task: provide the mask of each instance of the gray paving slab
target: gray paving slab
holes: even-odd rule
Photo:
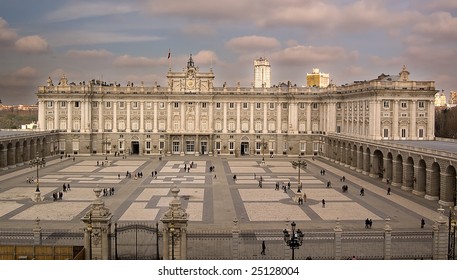
[[[109,156],[110,166],[97,166],[97,161],[103,161],[105,156],[78,157],[74,160],[51,159],[45,168],[40,169],[40,186],[44,200],[40,203],[32,202],[36,184],[28,184],[24,178],[35,175],[35,169],[24,168],[3,173],[0,177],[0,228],[33,228],[37,215],[44,223],[43,227],[51,229],[74,229],[83,227],[80,219],[85,213],[94,199],[93,188],[97,186],[104,188],[115,188],[115,194],[101,197],[113,214],[113,222],[157,222],[168,208],[171,197],[170,189],[175,185],[181,189],[180,195],[182,204],[189,215],[189,229],[231,229],[235,218],[242,229],[259,230],[277,230],[283,228],[286,221],[294,220],[304,228],[311,230],[333,229],[336,219],[341,220],[341,226],[349,230],[363,230],[365,218],[371,218],[379,229],[383,228],[385,218],[390,217],[392,228],[419,228],[421,217],[426,218],[426,224],[429,228],[438,216],[436,209],[440,206],[436,201],[429,201],[397,188],[392,188],[392,195],[387,196],[385,183],[324,160],[308,161],[308,168],[301,171],[302,193],[297,192],[298,170],[291,168],[291,159],[285,157],[270,159],[261,167],[259,158],[231,158],[200,156],[177,156],[165,157],[160,162],[157,158],[131,157],[125,159]],[[63,201],[53,201],[52,193],[61,189],[63,183],[70,183],[72,190],[64,194]],[[344,175],[349,188],[348,193],[342,193],[339,178]],[[275,191],[276,182],[283,184],[291,183],[291,189]],[[135,174],[143,171],[143,177],[128,177],[124,174],[127,170]],[[296,198],[305,194],[307,199],[303,205],[298,205]],[[188,166],[193,161],[195,166],[188,172],[184,172],[184,165]],[[366,191],[363,197],[358,194],[362,185]],[[332,188],[325,188],[327,180],[332,182]],[[320,169],[326,169],[326,176],[320,175]],[[215,172],[209,172],[210,165],[215,167]],[[262,176],[262,189],[257,185]],[[151,176],[154,171],[158,171],[157,178]],[[238,175],[237,180],[233,180],[234,173]],[[327,202],[322,208],[322,199]]]

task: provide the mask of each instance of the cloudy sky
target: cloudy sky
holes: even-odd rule
[[[45,85],[48,75],[56,82],[63,73],[72,82],[88,81],[95,78],[126,85],[128,81],[138,84],[143,80],[145,85],[166,84],[165,78],[169,63],[167,56],[171,48],[171,66],[174,71],[181,71],[191,53],[200,71],[207,71],[211,66],[216,76],[215,87],[226,83],[234,86],[237,82],[249,87],[253,79],[253,60],[261,56],[268,58],[272,66],[272,84],[288,81],[298,85],[306,84],[306,74],[317,68],[330,75],[336,85],[375,78],[382,73],[396,75],[405,64],[411,74],[411,80],[436,80],[436,88],[444,91],[457,90],[457,0],[451,0],[261,0],[126,0],[62,0],[56,1],[0,0],[0,98],[4,104],[36,104],[35,92],[38,86]]]

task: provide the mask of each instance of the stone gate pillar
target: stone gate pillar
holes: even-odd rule
[[[163,226],[163,259],[166,260],[174,259],[183,260],[187,259],[187,229],[188,215],[182,207],[178,194],[180,189],[175,186],[171,190],[173,198],[169,205],[169,209],[165,213],[161,219]]]
[[[446,219],[444,216],[444,210],[441,206],[438,210],[439,214],[438,218],[433,226],[433,260],[443,260],[447,259],[447,253],[448,255],[447,249],[448,233],[446,223]]]
[[[337,260],[341,260],[342,258],[342,229],[340,225],[340,221],[338,217],[336,221],[336,225],[334,228],[334,250],[335,254],[334,259]]]
[[[109,209],[104,206],[104,202],[100,198],[100,196],[102,189],[97,186],[93,191],[95,192],[96,198],[92,204],[90,209],[81,220],[85,223],[84,235],[85,259],[104,260],[110,259],[111,249],[111,243],[109,236],[111,225],[112,214],[110,213]]]
[[[392,238],[392,229],[390,225],[390,220],[391,220],[388,216],[385,220],[384,233],[384,260],[391,260],[391,256]]]

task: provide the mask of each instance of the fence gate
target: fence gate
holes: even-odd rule
[[[115,223],[115,258],[121,260],[136,260],[155,259],[159,259],[159,245],[158,222],[157,225],[132,223],[124,224],[119,224]]]

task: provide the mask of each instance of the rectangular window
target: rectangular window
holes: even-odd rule
[[[425,101],[418,101],[418,108],[423,109],[425,108]]]
[[[119,103],[119,107],[120,109],[124,109],[125,107],[125,102],[121,101]]]
[[[160,109],[164,109],[165,107],[165,103],[163,102],[159,102],[159,107]]]
[[[151,109],[152,107],[152,102],[146,102],[146,109]]]
[[[80,106],[80,102],[79,101],[75,101],[74,103],[74,107],[77,108],[81,107]]]
[[[47,108],[53,108],[53,101],[47,101]]]
[[[404,128],[402,128],[401,131],[401,138],[406,138],[407,137],[406,133],[406,129]]]
[[[316,103],[312,103],[312,108],[314,109],[318,109],[318,104]]]
[[[262,108],[261,103],[257,102],[256,105],[256,109],[261,109]]]
[[[105,107],[108,109],[112,108],[111,107],[111,103],[112,102],[108,101],[105,103]]]
[[[92,103],[92,107],[95,108],[99,107],[98,106],[98,102],[97,101],[93,101]]]
[[[151,142],[150,141],[146,141],[146,149],[150,150],[151,148]]]
[[[173,105],[174,108],[179,108],[179,102],[174,102]]]
[[[234,143],[235,144],[234,142],[229,142],[229,150],[234,150],[234,145],[235,147]]]
[[[271,109],[275,109],[275,103],[271,102],[269,104],[269,108]]]
[[[407,102],[406,101],[402,101],[400,105],[402,109],[403,107],[403,109],[407,108]]]
[[[231,102],[229,102],[229,109],[234,109],[235,107],[235,103]]]
[[[66,108],[66,101],[61,101],[60,106],[62,108]]]
[[[221,142],[215,142],[216,150],[220,150],[221,148]]]
[[[165,146],[165,142],[164,141],[160,141],[159,144],[159,150],[162,151],[163,150]]]
[[[383,103],[383,107],[386,108],[390,108],[390,101],[386,100],[384,100]]]
[[[418,136],[419,138],[423,138],[424,136],[424,129],[422,128],[421,127],[418,131]]]
[[[388,138],[389,136],[389,129],[385,128],[384,128],[383,132],[383,136],[384,138]]]
[[[216,109],[220,109],[221,107],[221,103],[220,102],[216,102]]]
[[[134,101],[132,103],[132,108],[134,109],[138,109],[139,105],[138,107],[138,102]]]
[[[243,102],[242,104],[242,108],[244,109],[248,109],[248,103],[247,102]]]
[[[282,109],[288,109],[288,103],[284,103],[286,102],[282,103]]]
[[[304,102],[300,102],[299,104],[299,108],[301,109],[305,109],[305,103]]]
[[[201,105],[202,108],[207,108],[207,103],[206,102],[202,102]]]

